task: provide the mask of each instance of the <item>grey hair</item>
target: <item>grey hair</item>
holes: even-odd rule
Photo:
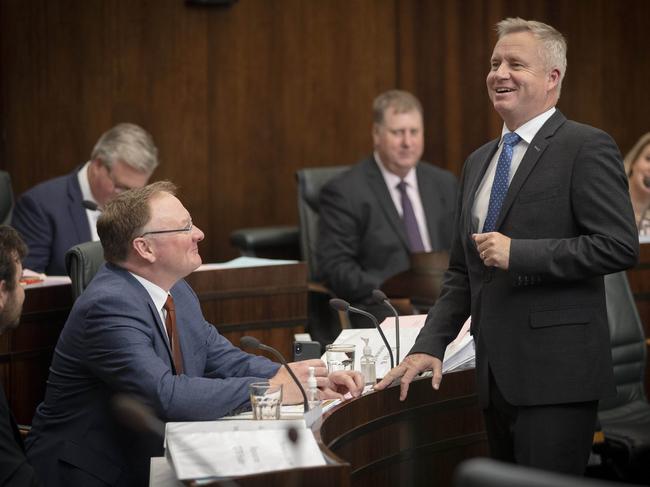
[[[158,150],[154,143],[152,136],[140,126],[130,123],[121,123],[106,131],[99,139],[92,151],[91,160],[99,159],[110,169],[116,162],[121,161],[136,170],[145,173],[151,174],[158,165]]]
[[[547,24],[537,21],[527,20],[517,17],[515,18],[507,18],[497,23],[496,28],[499,40],[506,35],[521,32],[529,32],[542,44],[543,48],[540,53],[545,60],[547,69],[550,70],[557,68],[560,73],[558,84],[558,96],[561,90],[561,86],[567,70],[567,42],[563,35],[553,27]]]
[[[402,90],[393,89],[385,92],[376,97],[373,103],[373,121],[377,124],[383,124],[385,112],[389,108],[393,108],[398,113],[402,113],[409,112],[416,109],[423,116],[423,112],[421,104],[417,98],[409,92]]]

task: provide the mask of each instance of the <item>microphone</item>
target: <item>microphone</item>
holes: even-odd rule
[[[111,399],[113,409],[118,419],[124,424],[129,427],[134,431],[141,433],[152,433],[159,437],[163,442],[165,439],[165,423],[158,418],[154,413],[152,409],[133,396],[122,393],[118,393]],[[186,443],[182,437],[178,437],[177,441],[188,450],[193,451],[193,455],[198,462],[210,465],[214,462],[212,459],[206,457]],[[213,483],[207,485],[219,485],[231,487],[238,487],[237,483],[226,476]]]
[[[263,344],[257,338],[250,336],[245,336],[240,339],[240,343],[242,347],[254,350],[257,349],[263,350],[271,353],[279,360],[286,369],[295,383],[298,387],[303,397],[304,411],[305,413],[310,410],[306,393],[302,385],[293,372],[285,359],[281,353],[273,347]]]
[[[378,289],[372,290],[372,296],[375,301],[379,304],[383,304],[391,310],[395,318],[396,346],[396,365],[399,365],[400,359],[400,339],[399,320],[399,316],[396,309],[394,307],[390,302],[385,293]]]
[[[394,359],[392,350],[376,318],[371,313],[351,306],[347,301],[337,298],[333,298],[328,302],[332,308],[338,311],[348,311],[365,316],[371,320],[378,331],[388,351],[391,365],[391,369],[394,368]]]
[[[101,212],[102,211],[96,203],[92,201],[88,200],[83,200],[82,202],[82,206],[87,209],[93,211],[97,211]]]
[[[124,394],[116,394],[112,399],[113,408],[121,422],[130,427],[131,429],[140,433],[152,433],[162,439],[165,437],[165,425],[154,413],[150,408],[134,397]]]

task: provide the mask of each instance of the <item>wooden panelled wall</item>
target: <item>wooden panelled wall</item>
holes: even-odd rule
[[[297,223],[294,172],[302,167],[351,164],[370,152],[371,101],[378,92],[395,87],[409,89],[422,99],[425,111],[426,158],[459,174],[465,156],[498,133],[501,124],[488,103],[484,81],[495,37],[493,23],[508,15],[543,20],[562,30],[569,40],[569,69],[559,106],[568,117],[601,127],[613,135],[624,152],[648,129],[650,63],[646,61],[650,4],[645,0],[239,0],[229,7],[193,7],[180,0],[1,0],[0,5],[0,168],[10,171],[16,194],[43,180],[67,172],[86,160],[99,134],[119,121],[134,121],[150,130],[159,146],[162,163],[154,178],[170,179],[180,185],[182,199],[207,237],[201,248],[205,261],[225,260],[237,255],[227,240],[231,230],[247,226]]]

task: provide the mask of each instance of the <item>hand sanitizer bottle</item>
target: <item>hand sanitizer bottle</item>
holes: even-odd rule
[[[363,354],[360,360],[360,364],[361,372],[364,378],[365,385],[374,385],[376,382],[376,360],[368,343],[370,339],[361,337],[365,344],[363,350]]]
[[[318,393],[317,381],[315,375],[315,371],[314,367],[309,367],[309,375],[307,383],[307,397],[310,409],[312,409],[320,404]]]

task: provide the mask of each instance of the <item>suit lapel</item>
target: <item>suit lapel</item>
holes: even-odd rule
[[[74,225],[76,232],[77,241],[83,243],[91,240],[91,233],[86,212],[82,205],[82,195],[78,180],[78,169],[68,177],[67,185],[68,201],[68,213]]]
[[[364,169],[366,173],[369,186],[371,191],[377,200],[381,209],[384,213],[388,221],[393,228],[395,232],[399,237],[406,249],[409,249],[408,241],[403,223],[396,209],[384,179],[373,157],[366,162]]]
[[[473,210],[476,194],[494,155],[498,148],[499,139],[494,139],[486,148],[483,153],[478,155],[477,170],[471,171],[468,175],[467,187],[469,188],[468,199],[468,203],[466,206],[466,219],[465,223],[469,230],[468,234],[478,233],[482,230],[478,228],[478,222],[473,222]],[[471,168],[467,168],[469,171]]]
[[[427,173],[421,169],[421,162],[416,167],[417,175],[418,189],[424,212],[426,221],[428,234],[432,249],[437,249],[442,248],[439,239],[442,237],[434,230],[438,228],[438,221],[440,218],[440,210],[442,207],[440,196],[440,192],[437,186],[436,181],[429,178]]]
[[[495,228],[498,230],[515,200],[521,188],[549,144],[551,138],[559,127],[564,123],[566,119],[560,111],[556,111],[539,130],[531,142],[511,182],[498,219]]]

